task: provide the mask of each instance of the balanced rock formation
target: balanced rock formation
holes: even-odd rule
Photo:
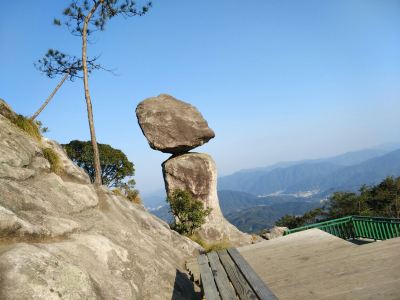
[[[162,94],[157,97],[148,98],[140,103],[136,109],[136,113],[138,121],[143,133],[147,139],[151,148],[157,150],[167,153],[176,154],[183,153],[202,145],[215,137],[213,130],[209,128],[207,123],[197,109],[191,105],[182,101],[176,99],[168,95]]]
[[[143,209],[140,205],[136,205],[102,187],[98,188],[90,184],[88,175],[69,160],[62,148],[56,143],[43,138],[39,141],[31,137],[15,125],[6,117],[14,114],[7,105],[0,101],[1,110],[0,119],[0,299],[191,299],[195,298],[193,286],[183,270],[185,260],[197,256],[201,249],[197,244],[169,229],[168,225]],[[63,171],[59,174],[52,173],[50,164],[43,154],[43,148],[50,148],[58,155]]]
[[[215,163],[211,156],[207,154],[197,153],[186,153],[181,155],[172,157],[162,164],[164,178],[166,189],[168,195],[172,194],[174,190],[178,189],[188,191],[193,195],[195,199],[201,200],[206,208],[211,208],[211,213],[207,218],[205,223],[198,232],[201,238],[206,241],[212,243],[220,241],[225,241],[232,245],[238,245],[251,243],[251,236],[241,232],[224,218],[220,208],[217,192],[217,172]]]
[[[187,152],[190,150],[207,142],[215,136],[213,132],[196,108],[189,104],[167,95],[160,96],[147,99],[139,104],[136,111],[139,124],[150,145],[154,149],[174,154],[162,164],[163,173],[167,195],[171,195],[176,189],[184,190],[190,192],[194,198],[202,201],[205,208],[211,208],[211,212],[205,223],[198,232],[202,239],[211,243],[223,240],[232,245],[238,245],[251,243],[252,239],[250,235],[241,232],[224,218],[221,211],[217,194],[217,173],[215,164],[212,158],[206,154]]]

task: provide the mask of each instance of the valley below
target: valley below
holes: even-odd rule
[[[388,176],[400,176],[400,151],[397,144],[388,144],[369,149],[346,153],[329,158],[278,163],[267,167],[244,170],[219,178],[218,185],[218,196],[222,212],[225,218],[240,230],[249,233],[259,233],[265,229],[273,227],[276,221],[286,214],[297,216],[315,208],[322,207],[333,193],[339,191],[357,192],[364,185],[374,185]],[[172,216],[169,212],[169,208],[165,201],[165,194],[162,190],[151,196],[151,203],[146,205],[153,214],[168,222],[172,222]]]

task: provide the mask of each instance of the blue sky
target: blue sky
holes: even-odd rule
[[[324,157],[389,142],[398,142],[400,123],[400,0],[338,0],[332,1],[310,0],[286,0],[160,1],[155,0],[153,9],[144,17],[111,20],[105,31],[94,35],[88,51],[90,55],[101,55],[102,65],[115,69],[119,76],[99,71],[89,78],[98,140],[123,150],[136,165],[136,179],[140,190],[145,193],[163,187],[160,164],[169,156],[150,149],[138,126],[134,112],[136,105],[145,98],[167,92],[198,107],[216,133],[216,138],[197,150],[210,153],[216,161],[220,175],[228,174],[239,169],[263,166],[279,161]],[[60,17],[62,9],[70,2],[49,0],[35,1],[22,0],[18,1],[1,1],[0,36],[0,96],[21,114],[30,115],[37,109],[58,82],[47,78],[34,69],[33,65],[50,47],[76,55],[80,55],[80,39],[70,35],[66,29],[52,26],[53,17]],[[50,130],[47,136],[62,143],[75,139],[88,140],[89,136],[82,82],[78,81],[66,83],[39,118]]]

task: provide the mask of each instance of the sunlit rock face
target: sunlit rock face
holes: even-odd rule
[[[146,99],[139,104],[136,109],[136,113],[139,124],[151,148],[157,150],[167,153],[178,154],[186,152],[206,143],[211,139],[215,137],[213,130],[209,128],[207,123],[199,111],[193,106],[168,95],[162,94],[158,96]]]
[[[148,98],[137,105],[136,113],[139,124],[152,149],[174,154],[162,164],[163,175],[167,194],[171,195],[176,189],[184,190],[190,192],[194,198],[203,202],[205,208],[212,208],[206,222],[197,233],[207,242],[218,242],[223,240],[233,245],[239,245],[251,242],[251,236],[241,232],[224,218],[221,211],[217,194],[217,170],[213,159],[207,154],[188,152],[191,150],[207,142],[216,135],[209,127],[207,123],[197,109],[191,105],[167,95],[159,95],[158,97]]]
[[[197,256],[201,249],[197,244],[169,229],[168,225],[140,207],[113,193],[104,187],[96,187],[90,184],[89,176],[70,161],[63,149],[57,143],[43,138],[40,142],[32,138],[12,123],[8,118],[14,114],[9,107],[0,100],[0,299],[194,299],[195,295],[192,284],[184,272],[184,264],[187,259]],[[59,157],[63,170],[61,174],[56,174],[51,171],[49,163],[43,154],[43,148],[51,148]]]

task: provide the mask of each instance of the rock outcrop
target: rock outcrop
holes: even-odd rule
[[[276,239],[274,238],[282,237],[284,234],[288,229],[289,228],[285,227],[274,226],[273,228],[266,230],[263,234],[262,232],[261,237],[267,240]]]
[[[222,215],[218,199],[216,187],[217,179],[217,172],[214,160],[212,159],[210,155],[201,153],[186,153],[179,156],[176,156],[169,159],[162,164],[162,168],[167,192],[170,193],[176,189],[188,191],[197,199],[201,200],[207,208],[212,208],[211,216],[220,216]]]
[[[221,213],[217,192],[217,172],[215,164],[210,155],[199,153],[192,153],[188,151],[207,142],[214,137],[214,133],[208,126],[206,122],[196,108],[191,105],[167,95],[160,96],[147,99],[139,104],[136,111],[139,124],[150,145],[154,149],[175,154],[162,164],[163,175],[167,194],[171,195],[176,189],[184,190],[190,192],[194,198],[202,201],[205,208],[211,208],[211,212],[205,223],[197,233],[205,241],[211,243],[223,241],[233,245],[247,244],[252,242],[252,237],[240,231],[226,220]]]
[[[215,137],[213,130],[209,128],[207,123],[197,109],[191,105],[182,101],[176,99],[168,95],[162,94],[157,97],[148,98],[140,103],[136,109],[136,113],[138,121],[143,133],[147,139],[151,148],[157,150],[167,153],[178,154],[186,152],[206,143],[211,139]]]
[[[32,138],[0,114],[0,299],[176,299],[190,299],[194,297],[193,286],[183,271],[185,260],[198,254],[201,249],[197,244],[169,229],[167,224],[145,211],[140,205],[136,205],[102,187],[97,188],[91,184],[86,173],[71,162],[63,150],[57,143],[44,139],[40,142]],[[49,162],[44,158],[42,149],[50,148],[59,155],[63,171],[60,175],[51,171]],[[6,105],[1,105],[3,111],[10,110]]]
[[[207,218],[205,223],[198,232],[201,238],[211,243],[224,240],[233,245],[238,245],[251,243],[251,236],[241,232],[224,218],[220,208],[217,192],[217,172],[215,164],[212,158],[208,154],[196,153],[186,153],[181,155],[172,157],[163,163],[162,165],[167,194],[170,195],[174,190],[178,189],[188,191],[193,195],[195,199],[201,200],[206,208],[212,208],[211,213]]]

